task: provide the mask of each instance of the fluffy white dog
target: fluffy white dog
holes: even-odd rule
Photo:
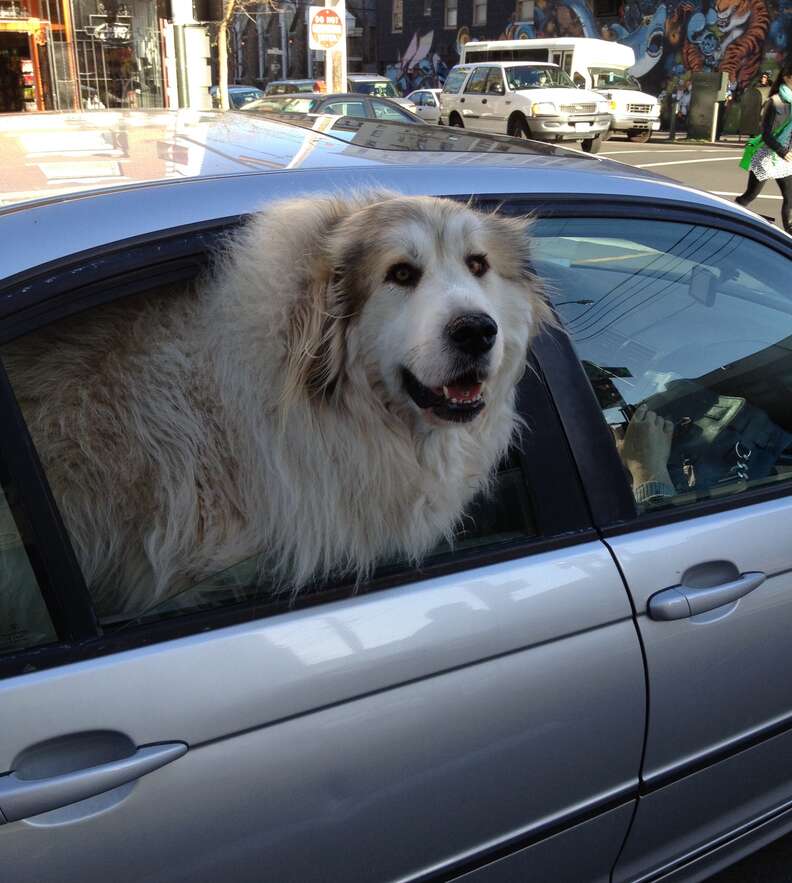
[[[194,582],[256,555],[268,577],[292,589],[329,574],[366,575],[379,560],[400,556],[417,561],[443,537],[450,537],[473,496],[486,488],[516,429],[515,387],[524,370],[530,340],[550,314],[530,266],[526,221],[477,212],[454,201],[379,193],[282,201],[255,216],[230,242],[210,277],[190,291],[155,292],[69,319],[4,349],[7,368],[98,609],[104,614],[139,611]]]

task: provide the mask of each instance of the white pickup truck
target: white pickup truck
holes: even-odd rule
[[[553,142],[579,140],[587,152],[597,153],[611,122],[608,101],[601,95],[577,88],[567,74],[555,64],[523,62],[492,62],[459,65],[451,70],[440,95],[440,123],[483,131]]]
[[[646,142],[660,126],[660,107],[656,97],[643,91],[634,74],[638,72],[633,49],[626,45],[594,38],[557,37],[553,38],[469,42],[462,48],[460,64],[521,61],[534,63],[547,62],[558,65],[579,88],[594,91],[608,100],[608,109],[612,118],[608,134],[612,131],[623,131],[631,141]]]

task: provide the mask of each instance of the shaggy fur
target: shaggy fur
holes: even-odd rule
[[[481,214],[452,201],[378,193],[282,201],[255,216],[229,243],[211,275],[191,291],[154,292],[67,320],[6,347],[2,355],[99,611],[103,613],[136,612],[192,583],[256,555],[269,577],[291,589],[332,573],[367,574],[378,560],[396,556],[418,560],[443,537],[449,538],[473,495],[486,488],[515,431],[514,393],[531,337],[549,316],[530,267],[525,221]],[[484,410],[462,423],[442,417],[436,408],[419,406],[405,388],[404,369],[436,393],[471,367],[483,380]],[[455,316],[485,312],[499,327],[493,350],[474,363],[449,347],[446,329]],[[392,268],[407,264],[421,274],[414,286],[394,281]]]

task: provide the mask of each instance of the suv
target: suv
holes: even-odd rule
[[[457,66],[450,72],[440,96],[440,123],[543,141],[581,140],[584,151],[595,153],[600,151],[603,135],[610,128],[609,104],[602,95],[577,88],[568,75],[557,65],[546,63],[516,62],[484,62]]]
[[[411,101],[401,96],[393,82],[385,76],[374,74],[347,74],[347,86],[350,93],[358,93],[390,99],[401,105],[414,114],[417,106]]]

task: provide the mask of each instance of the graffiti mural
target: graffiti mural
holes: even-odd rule
[[[787,53],[792,53],[792,0],[622,0],[618,15],[598,20],[593,14],[591,0],[535,0],[533,21],[522,21],[516,8],[503,27],[478,39],[516,39],[538,37],[597,37],[625,44],[634,50],[636,62],[631,71],[641,82],[646,91],[658,95],[682,94],[688,89],[692,72],[728,72],[733,96],[737,97],[748,86],[756,82],[761,71],[767,70],[774,76]],[[470,28],[462,23],[451,45],[444,37],[442,47],[435,46],[435,34],[442,35],[442,31],[431,30],[422,35],[415,32],[396,62],[387,68],[386,73],[405,93],[417,88],[442,86],[450,66],[458,62],[460,50],[471,38]]]
[[[442,86],[448,73],[448,67],[436,52],[433,52],[434,32],[430,31],[422,36],[415,33],[403,55],[395,63],[386,67],[385,74],[404,95],[421,88],[438,88]]]
[[[692,71],[727,72],[735,95],[757,80],[760,70],[776,68],[785,50],[785,42],[789,37],[789,23],[783,24],[784,18],[791,18],[792,0],[780,0],[780,4],[767,0],[669,0],[647,9],[644,0],[627,0],[614,30],[619,41],[632,47],[636,55],[636,64],[632,71],[651,92],[670,91],[684,87]]]

